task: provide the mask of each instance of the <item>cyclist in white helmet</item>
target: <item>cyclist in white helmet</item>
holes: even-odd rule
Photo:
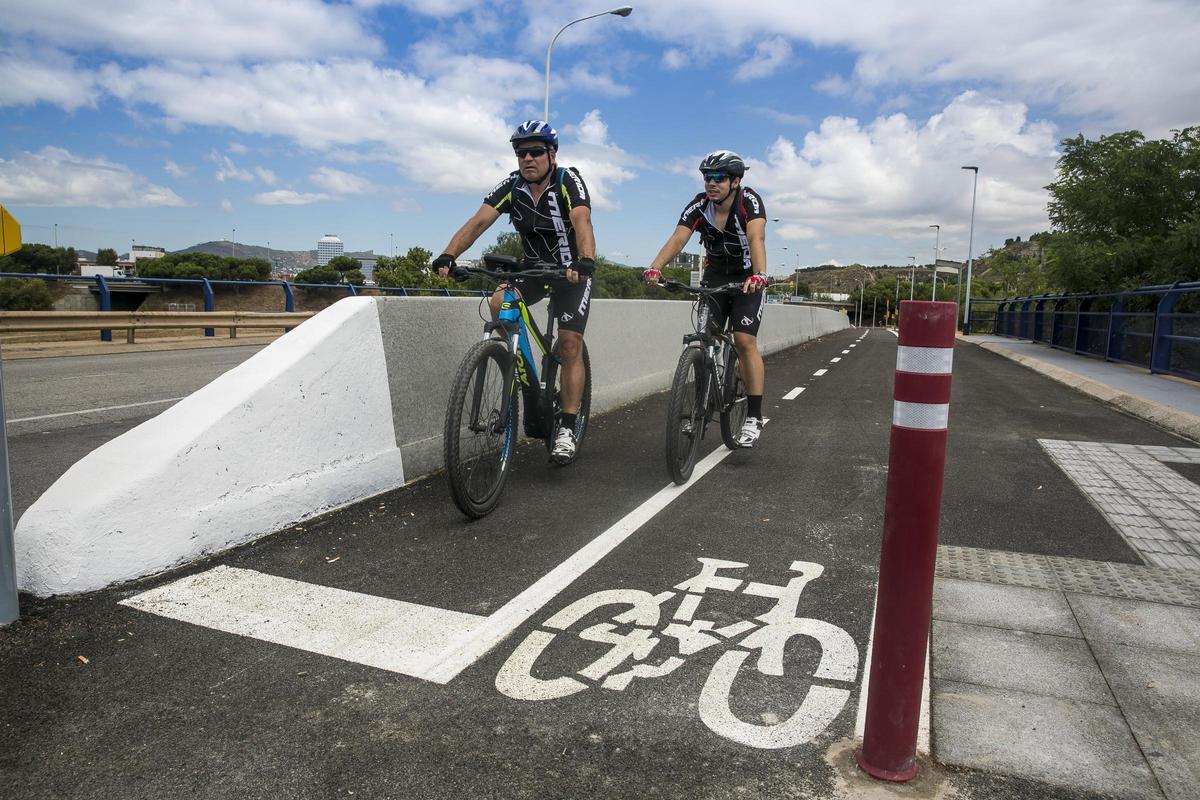
[[[456,232],[445,249],[431,264],[443,278],[453,273],[456,258],[468,249],[504,213],[508,214],[521,239],[525,260],[553,264],[566,268],[566,278],[549,282],[558,321],[558,340],[562,379],[560,425],[550,456],[559,463],[569,463],[574,456],[576,419],[586,380],[581,348],[588,316],[594,268],[595,242],[590,213],[590,195],[577,169],[557,166],[558,134],[547,122],[532,119],[520,125],[510,137],[519,168],[494,187],[477,212]],[[543,286],[516,281],[528,306],[547,296]],[[504,291],[498,290],[492,297],[492,315],[497,315]]]
[[[740,281],[742,294],[714,296],[714,321],[719,327],[730,317],[742,373],[747,390],[747,417],[737,439],[739,446],[754,447],[762,430],[762,400],[765,379],[763,362],[757,346],[757,336],[766,299],[767,269],[765,246],[766,211],[762,198],[752,189],[741,184],[747,167],[738,153],[721,149],[706,156],[699,165],[704,181],[704,191],[693,198],[684,209],[675,230],[643,274],[643,279],[653,284],[662,279],[661,269],[683,249],[694,231],[699,230],[706,254],[701,284],[711,286]]]

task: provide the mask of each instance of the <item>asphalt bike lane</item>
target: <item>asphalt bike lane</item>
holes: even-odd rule
[[[869,637],[886,472],[896,338],[884,330],[851,330],[768,357],[767,428],[755,451],[730,453],[576,577],[524,607],[476,662],[459,646],[487,619],[626,519],[668,483],[662,455],[666,393],[595,419],[582,459],[566,470],[549,466],[541,442],[523,444],[502,504],[485,520],[467,521],[453,509],[440,475],[184,570],[78,599],[25,602],[25,618],[2,643],[0,677],[11,688],[0,733],[0,772],[24,796],[248,796],[546,797],[675,795],[828,796],[849,760]],[[1118,434],[1151,445],[1176,439],[1014,368],[997,356],[958,346],[942,543],[1020,549],[1033,540],[1079,557],[1102,551],[1136,558],[1104,522],[1062,544],[1047,544],[1094,510],[1043,449],[988,421],[1017,401],[1025,434]],[[254,623],[240,635],[178,620],[211,609],[214,597]],[[426,669],[449,649],[466,660],[452,676],[433,680],[370,664],[382,657]],[[166,592],[187,579],[209,581],[191,595],[164,595],[153,613],[142,610],[147,593]],[[1050,501],[1010,502],[1056,483]],[[422,609],[387,627],[397,603]],[[230,595],[221,575],[250,576]],[[719,429],[701,457],[721,457]],[[956,498],[955,476],[975,480]],[[973,774],[973,783],[995,788],[995,778]]]

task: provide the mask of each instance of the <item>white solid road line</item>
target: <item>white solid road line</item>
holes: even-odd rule
[[[878,586],[876,594],[862,674],[862,680],[856,719],[855,738],[860,740],[864,737],[873,643],[873,637],[878,598]],[[927,642],[921,703],[917,737],[917,752],[926,755],[930,752],[930,657],[929,652],[930,642]]]
[[[514,631],[562,591],[663,509],[694,485],[709,471],[733,451],[719,447],[695,466],[691,479],[684,486],[669,485],[628,514],[542,578],[488,617],[482,625],[462,636],[457,644],[441,654],[430,670],[429,679],[439,683],[447,683]]]
[[[695,466],[691,480],[686,485],[665,487],[488,617],[404,602],[222,566],[164,585],[120,602],[125,605],[165,617],[445,684],[479,659],[689,488],[733,451],[720,446]]]
[[[185,398],[179,397],[160,400],[128,404],[66,412],[22,418],[8,419],[7,424],[37,421],[93,413],[171,403],[177,402]]]
[[[826,374],[828,370],[826,369],[820,369],[815,372],[812,374],[816,377],[822,376],[822,375]]]
[[[798,387],[793,389],[783,396],[782,400],[793,400],[806,390],[804,387]]]

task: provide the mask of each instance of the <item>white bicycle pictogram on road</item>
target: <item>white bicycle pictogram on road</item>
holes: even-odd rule
[[[698,701],[700,719],[714,732],[740,744],[762,748],[783,748],[804,744],[822,733],[842,710],[850,696],[850,688],[812,683],[798,709],[782,722],[765,725],[737,718],[730,705],[731,688],[748,659],[757,651],[754,669],[767,676],[785,675],[785,649],[795,636],[806,637],[820,646],[820,660],[811,676],[814,680],[854,685],[858,671],[858,648],[846,630],[825,621],[798,616],[801,594],[808,584],[823,574],[823,565],[795,560],[790,568],[795,574],[783,586],[748,581],[723,573],[746,568],[746,563],[701,557],[699,574],[657,595],[637,589],[609,589],[583,597],[549,618],[518,645],[497,674],[496,687],[501,693],[518,700],[540,701],[559,699],[595,686],[621,692],[635,680],[666,676],[685,664],[686,658],[715,645],[727,646],[710,671]],[[535,663],[562,634],[572,634],[585,641],[611,645],[607,652],[574,674],[547,679],[534,676]],[[774,599],[774,605],[761,615],[720,627],[712,621],[697,616],[702,601],[709,592],[724,592]],[[607,606],[622,607],[607,621],[570,631],[592,613]],[[676,653],[652,661],[653,654],[663,655],[668,638],[676,641]],[[677,600],[673,613],[665,620],[667,607]]]

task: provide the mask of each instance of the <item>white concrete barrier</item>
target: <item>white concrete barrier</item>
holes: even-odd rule
[[[174,406],[97,449],[73,466],[23,514],[15,530],[19,588],[41,596],[88,591],[161,571],[252,540],[311,517],[401,485],[441,467],[445,401],[462,354],[482,333],[478,298],[382,298],[345,298]],[[684,334],[690,331],[691,304],[685,302],[596,300],[586,337],[593,365],[593,413],[600,413],[668,387]],[[819,308],[767,304],[759,346],[767,353],[848,327],[845,315]],[[541,323],[545,304],[533,310]]]

